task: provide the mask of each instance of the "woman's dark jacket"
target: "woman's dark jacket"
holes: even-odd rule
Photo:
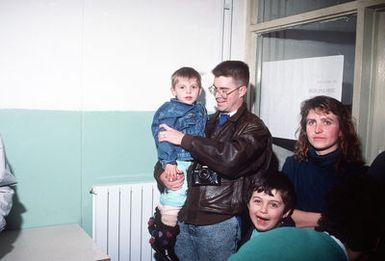
[[[336,185],[342,183],[348,176],[365,173],[367,170],[367,166],[360,162],[348,162],[343,164],[337,170],[336,165],[341,155],[341,151],[339,149],[325,155],[318,155],[314,149],[315,148],[310,148],[308,154],[308,159],[301,161],[296,158],[296,156],[291,156],[287,158],[283,166],[282,172],[289,177],[293,184],[295,189],[297,202],[295,208],[303,211],[319,213],[323,211],[327,194],[330,189]]]

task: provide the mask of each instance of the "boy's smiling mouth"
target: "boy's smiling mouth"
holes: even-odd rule
[[[269,220],[269,218],[265,218],[260,216],[256,216],[257,220],[258,223],[262,225],[265,225]]]

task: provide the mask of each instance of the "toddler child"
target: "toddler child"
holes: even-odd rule
[[[152,124],[152,132],[156,144],[158,155],[158,159],[162,165],[165,171],[167,179],[172,180],[177,180],[177,175],[182,174],[186,175],[188,169],[191,164],[193,159],[190,153],[179,146],[174,145],[168,142],[158,142],[158,134],[160,130],[159,125],[164,123],[173,128],[186,134],[197,136],[204,136],[204,130],[207,119],[207,113],[205,107],[197,101],[202,91],[201,84],[201,76],[195,69],[188,67],[182,67],[173,73],[171,79],[171,92],[175,97],[161,106],[155,113]],[[179,212],[185,202],[187,193],[187,179],[186,177],[184,183],[181,189],[174,191],[166,189],[161,191],[160,202],[153,217],[149,221],[149,230],[152,237],[150,240],[151,245],[162,258],[166,260],[175,260],[177,259],[174,253],[175,238],[178,233],[177,218]]]

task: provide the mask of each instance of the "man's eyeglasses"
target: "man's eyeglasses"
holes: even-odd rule
[[[237,90],[241,87],[244,85],[242,85],[240,86],[231,90],[230,90],[227,88],[223,88],[219,87],[219,88],[214,85],[213,85],[208,88],[209,92],[215,96],[217,92],[218,93],[224,98],[227,98],[230,94]]]

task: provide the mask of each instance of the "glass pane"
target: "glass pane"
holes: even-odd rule
[[[260,92],[260,115],[276,139],[295,140],[295,132],[298,126],[300,103],[307,98],[318,95],[326,95],[334,97],[340,100],[351,110],[353,89],[356,27],[356,15],[351,15],[335,19],[302,25],[279,31],[267,33],[258,36],[258,59],[260,66],[256,67],[260,77],[256,77]]]
[[[275,19],[302,13],[314,10],[328,7],[352,1],[352,0],[299,0],[260,0],[258,5],[258,23],[268,21]]]

